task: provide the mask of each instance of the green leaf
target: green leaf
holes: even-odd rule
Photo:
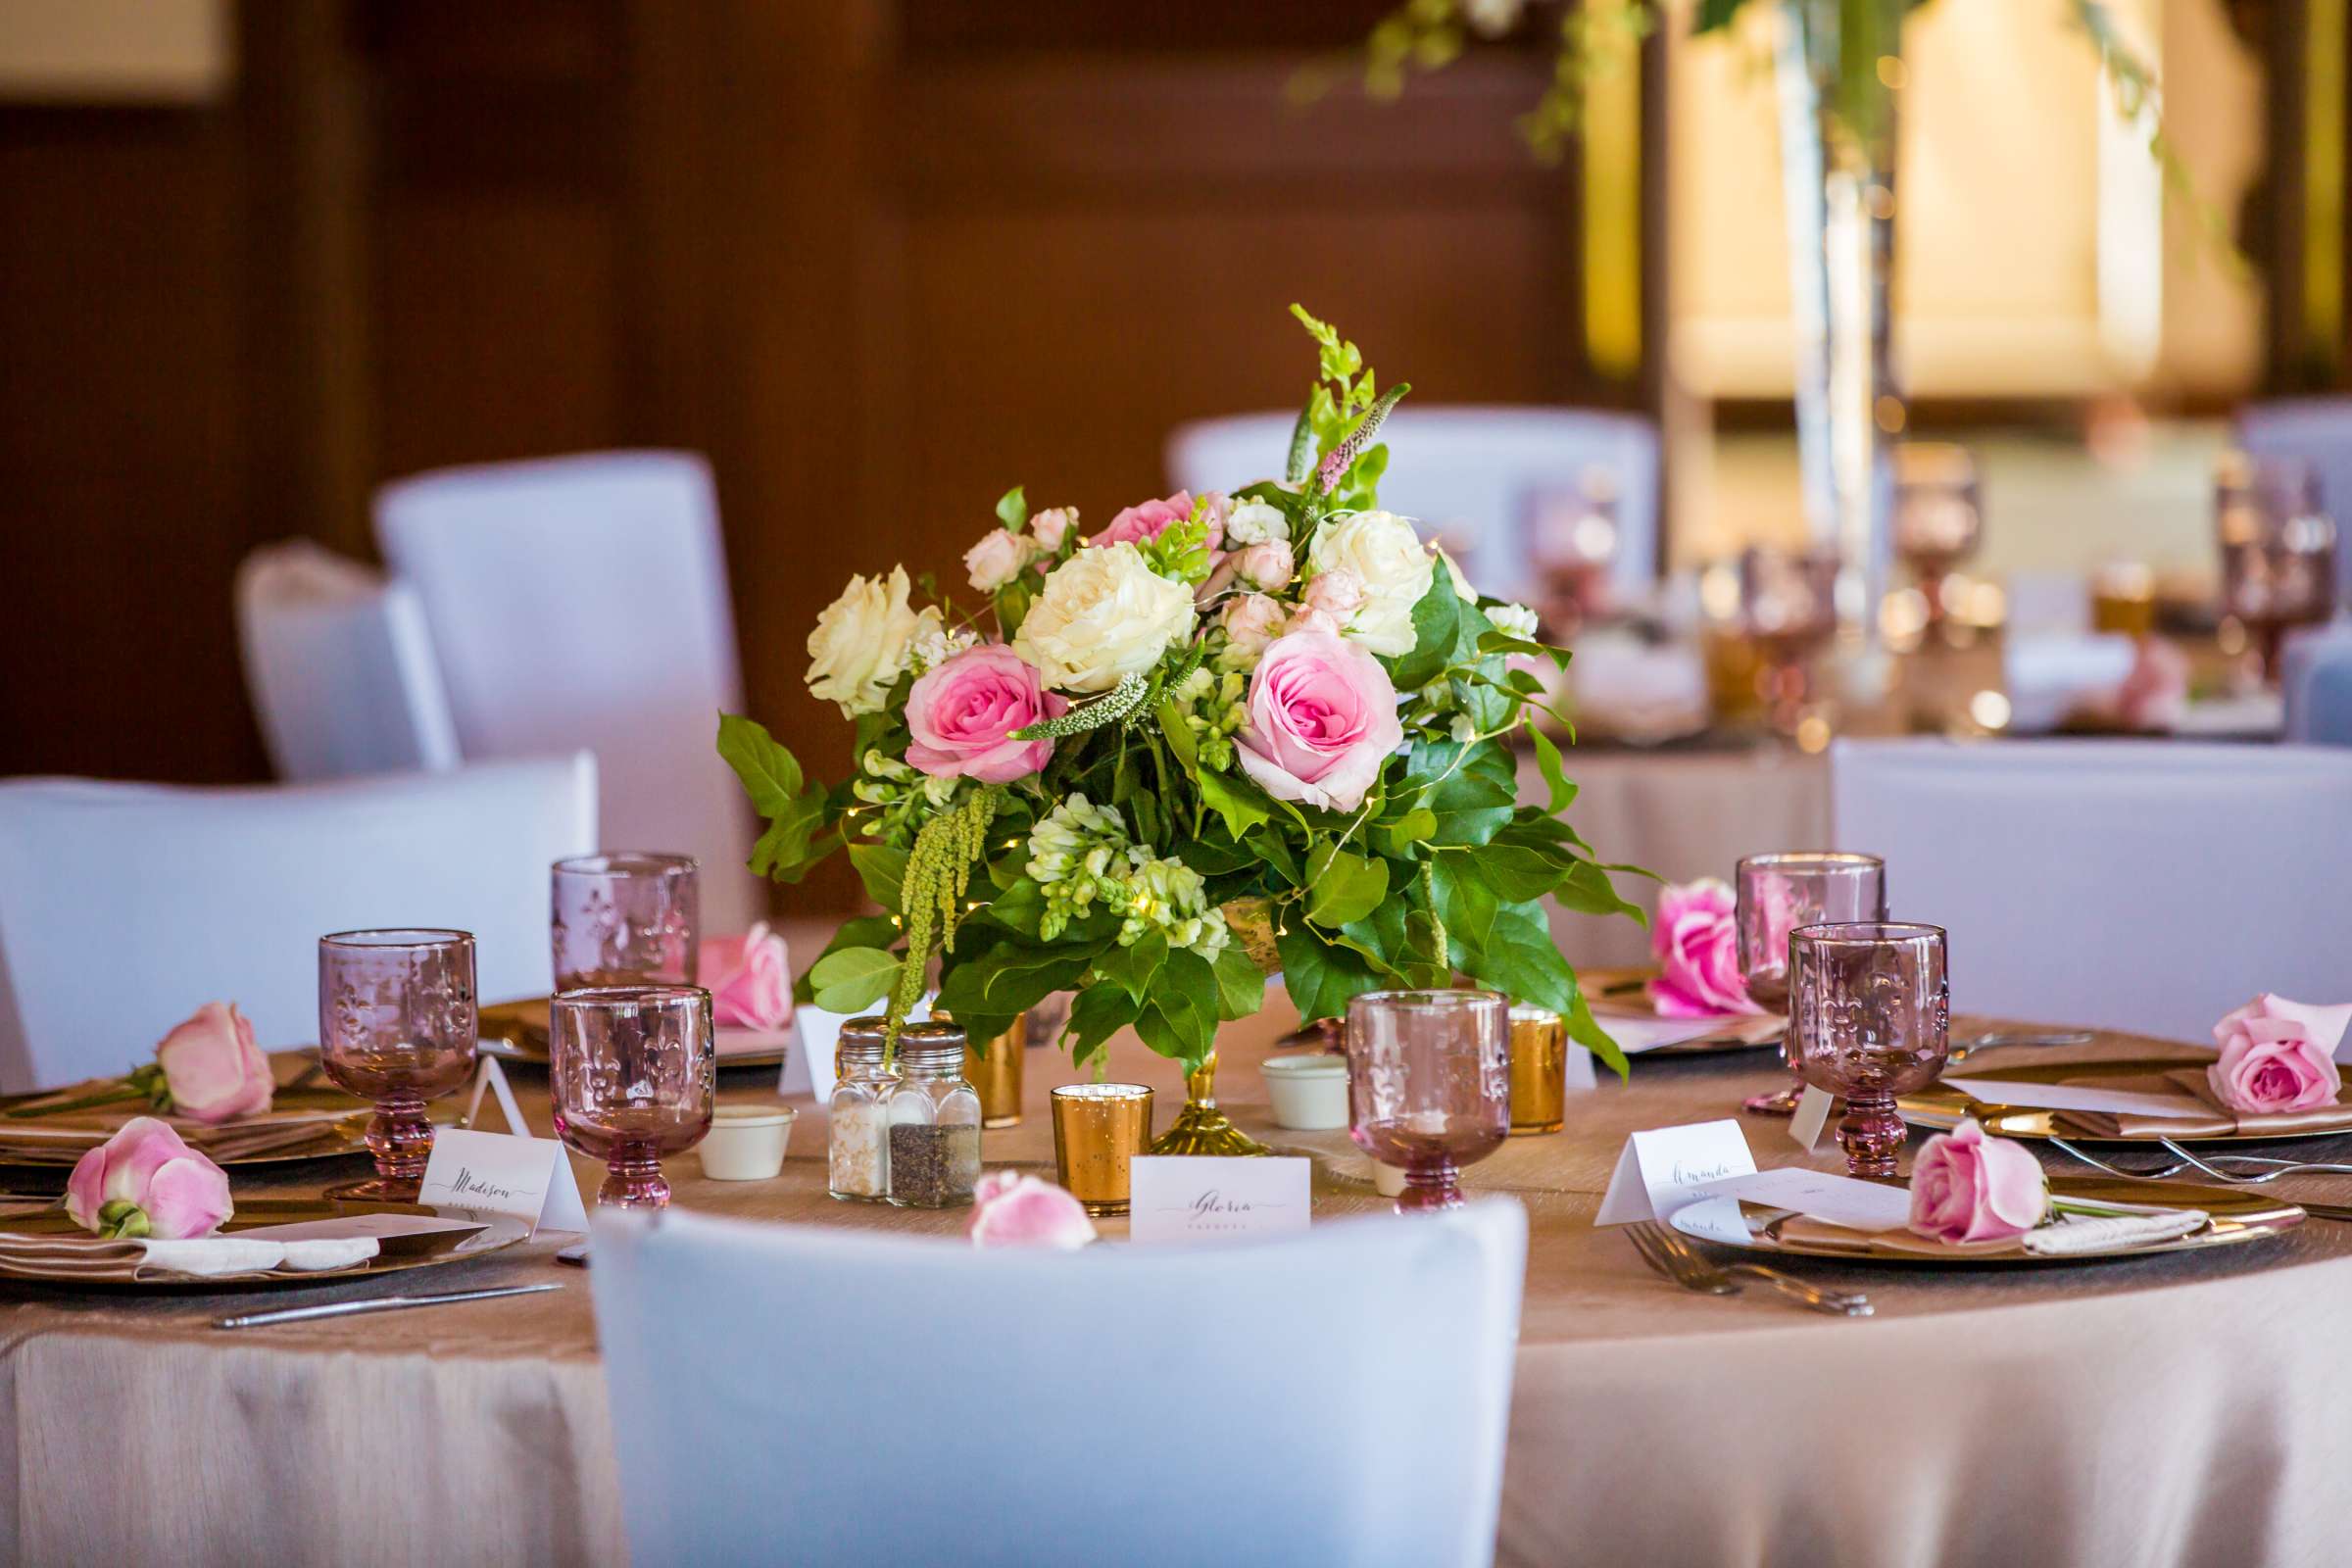
[[[896,924],[887,916],[860,916],[844,921],[819,956],[819,960],[835,953],[858,947],[887,949],[898,940],[900,933]],[[814,1004],[815,997],[812,979],[813,964],[810,971],[802,973],[793,988],[794,1001],[801,1004]]]
[[[1444,780],[1428,790],[1420,803],[1434,813],[1438,824],[1426,842],[1437,845],[1483,845],[1512,820],[1516,799],[1516,781],[1507,751],[1492,739],[1478,742],[1456,767],[1450,762],[1438,770]],[[1414,772],[1422,771],[1424,750],[1458,755],[1459,747],[1453,742],[1423,742],[1415,744],[1409,765]]]
[[[1195,777],[1204,803],[1224,820],[1229,834],[1238,842],[1252,829],[1270,821],[1273,804],[1253,783],[1202,770]]]
[[[1593,1053],[1624,1079],[1629,1076],[1629,1064],[1621,1048],[1599,1025],[1592,1012],[1580,985],[1572,1007],[1565,1016],[1566,1031],[1571,1039]]]
[[[1154,1053],[1183,1061],[1189,1071],[1198,1067],[1213,1046],[1219,997],[1218,982],[1210,962],[1188,951],[1170,952],[1158,983],[1152,989],[1135,1022],[1137,1033]]]
[[[1554,896],[1562,907],[1573,911],[1603,915],[1626,914],[1646,927],[1648,923],[1647,911],[1616,894],[1605,868],[1592,862],[1579,860],[1554,891]]]
[[[943,963],[939,1004],[960,1016],[1009,1016],[1037,1004],[1053,992],[1078,987],[1097,955],[1087,945],[1063,943],[1042,948],[1008,940],[966,956],[959,952]]]
[[[1728,27],[1733,23],[1745,0],[1699,0],[1692,24],[1692,34],[1696,35]]]
[[[902,889],[908,858],[907,852],[874,844],[855,844],[850,847],[849,856],[869,897],[884,909],[892,913],[902,913]]]
[[[1219,995],[1218,1011],[1220,1018],[1230,1020],[1250,1016],[1262,1007],[1266,977],[1236,940],[1220,952],[1213,967]]]
[[[1182,712],[1172,702],[1163,700],[1156,709],[1155,715],[1160,733],[1170,753],[1188,775],[1198,772],[1197,742]]]
[[[1151,930],[1130,947],[1113,944],[1102,951],[1094,960],[1093,969],[1106,982],[1118,985],[1141,1002],[1145,1000],[1170,956],[1167,940],[1163,934]]]
[[[1548,659],[1559,670],[1566,670],[1573,655],[1568,649],[1524,638],[1496,629],[1489,629],[1477,638],[1477,651],[1483,655],[1519,655],[1524,657]]]
[[[1079,990],[1074,1000],[1067,1028],[1074,1062],[1082,1066],[1113,1034],[1134,1024],[1141,1008],[1137,1001],[1121,989],[1107,985],[1095,985]]]
[[[1560,749],[1541,727],[1531,722],[1526,729],[1532,741],[1540,772],[1549,791],[1545,811],[1555,816],[1568,808],[1578,794],[1577,786],[1566,778]]]
[[[1007,530],[1017,533],[1025,526],[1029,514],[1024,493],[1025,486],[1016,485],[1006,492],[995,506],[995,514]]]
[[[1390,984],[1363,956],[1343,945],[1328,941],[1312,927],[1301,920],[1277,931],[1277,947],[1282,959],[1285,985],[1303,1022],[1344,1015],[1348,1000],[1363,992],[1380,989]]]
[[[1303,405],[1292,431],[1283,477],[1290,485],[1299,485],[1313,472],[1316,456],[1316,443],[1314,425],[1310,414],[1312,397],[1310,392],[1309,405]]]
[[[1460,614],[1462,604],[1443,562],[1432,559],[1430,586],[1415,604],[1411,614],[1416,639],[1413,648],[1396,661],[1392,670],[1393,683],[1400,693],[1414,690],[1440,677],[1453,661],[1462,630]]]
[[[1485,881],[1502,903],[1528,903],[1538,901],[1557,887],[1573,865],[1582,864],[1563,851],[1548,851],[1531,846],[1494,842],[1474,851],[1452,852],[1462,859],[1468,872]]]
[[[773,817],[755,845],[748,866],[755,873],[788,883],[798,882],[816,857],[810,856],[810,841],[823,819],[826,804],[815,795],[804,795],[788,803]]]
[[[1307,865],[1307,918],[1326,926],[1344,926],[1365,917],[1382,903],[1390,881],[1387,862],[1378,858],[1366,858],[1326,843],[1310,855]]]
[[[804,772],[791,751],[775,741],[761,724],[740,715],[720,713],[716,743],[718,754],[730,764],[760,813],[773,818],[788,808],[803,792]]]
[[[1428,840],[1437,830],[1439,825],[1435,813],[1426,808],[1417,807],[1391,823],[1383,824],[1380,830],[1385,837],[1387,853],[1399,858],[1411,858],[1411,846]]]
[[[829,953],[812,966],[809,976],[816,1004],[828,1011],[847,1014],[859,1013],[887,996],[898,977],[903,962],[897,956],[876,948],[858,947]]]

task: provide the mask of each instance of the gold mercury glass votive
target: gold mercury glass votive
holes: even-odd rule
[[[1026,1044],[1027,1023],[1026,1014],[1015,1016],[1006,1032],[977,1046],[967,1041],[964,1058],[964,1075],[976,1090],[982,1102],[982,1128],[993,1129],[1017,1125],[1021,1119],[1023,1085],[1023,1055]]]
[[[1562,1017],[1554,1010],[1528,1004],[1513,1004],[1509,1015],[1510,1137],[1560,1132],[1564,1124],[1566,1053],[1568,1045]]]
[[[1126,1214],[1130,1201],[1130,1159],[1148,1150],[1152,1138],[1152,1089],[1143,1085],[1106,1083],[1087,1083],[1057,1087],[1052,1091],[1052,1112],[1057,1179],[1094,1215]]]

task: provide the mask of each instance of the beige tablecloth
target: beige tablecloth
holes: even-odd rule
[[[2341,1331],[2352,1289],[2352,1225],[2314,1219],[2278,1241],[2198,1255],[2011,1274],[1806,1266],[1808,1275],[1872,1292],[1880,1315],[1857,1322],[1803,1313],[1759,1291],[1731,1300],[1680,1294],[1647,1272],[1622,1238],[1591,1220],[1627,1132],[1723,1114],[1775,1076],[1768,1053],[1637,1064],[1632,1080],[1575,1098],[1564,1134],[1515,1141],[1468,1173],[1469,1187],[1516,1194],[1531,1213],[1531,1248],[1501,1525],[1500,1561],[1515,1564],[2150,1565],[2331,1564],[2352,1561],[2352,1338]],[[7,1486],[6,1560],[35,1565],[619,1563],[623,1539],[586,1278],[529,1250],[433,1272],[434,1288],[555,1279],[560,1294],[222,1335],[206,1321],[262,1298],[57,1298],[0,1285],[0,1479]],[[756,1186],[708,1183],[686,1156],[671,1171],[682,1205],[764,1218],[953,1234],[963,1217],[833,1203],[823,1194],[823,1118],[805,1107],[783,1179]],[[1318,1186],[1319,1218],[1386,1206],[1350,1182],[1345,1135],[1280,1133],[1267,1122],[1255,1058],[1290,1014],[1276,995],[1262,1018],[1229,1032],[1220,1090],[1242,1124],[1271,1141],[1335,1156]],[[1068,1075],[1052,1053],[1030,1053],[1027,1121],[987,1138],[988,1162],[1051,1166],[1044,1090]],[[1833,1164],[1799,1152],[1775,1122],[1747,1123],[1760,1162]],[[1173,1068],[1123,1041],[1115,1067],[1180,1095]],[[348,1285],[272,1293],[270,1305],[343,1298]],[[525,1107],[545,1132],[543,1084],[518,1072]],[[2305,1185],[2288,1193],[2352,1200],[2352,1186]],[[761,1098],[731,1074],[726,1099]]]

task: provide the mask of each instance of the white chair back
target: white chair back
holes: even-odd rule
[[[980,1251],[939,1241],[736,1222],[672,1210],[653,1222],[607,1210],[595,1215],[592,1279],[631,1558],[638,1568],[725,1562],[1027,1564],[1094,1559],[1141,1568],[1249,1562],[1441,1568],[1493,1560],[1526,1244],[1526,1217],[1515,1201],[1494,1200],[1431,1219],[1338,1220],[1301,1238],[1229,1247]]]
[[[1886,857],[1891,914],[1947,928],[1954,1009],[2035,1021],[2110,1027],[2177,1040],[2203,1041],[2220,1015],[2265,990],[2318,1003],[2352,999],[2352,940],[2341,923],[2342,890],[2352,879],[2352,756],[2322,749],[2130,741],[1952,743],[1946,741],[1841,741],[1831,759],[1838,846]]]
[[[1380,489],[1382,506],[1424,522],[1425,532],[1469,542],[1461,564],[1482,593],[1525,601],[1537,588],[1527,525],[1529,509],[1546,489],[1575,489],[1596,467],[1616,485],[1619,543],[1611,579],[1621,597],[1645,594],[1658,575],[1658,448],[1655,424],[1641,416],[1602,411],[1542,407],[1414,406],[1407,402],[1385,423],[1378,438],[1392,449]],[[1281,473],[1296,414],[1244,415],[1182,425],[1170,439],[1166,459],[1172,482],[1190,490],[1229,490]]]
[[[460,760],[456,733],[421,606],[411,588],[305,539],[254,551],[238,568],[234,591],[239,634],[248,688],[275,772],[283,779],[298,782],[455,767]]]
[[[2241,409],[2236,421],[2238,442],[2243,449],[2256,456],[2296,458],[2308,462],[2320,482],[2320,507],[2338,526],[2338,544],[2335,558],[2338,605],[2352,605],[2352,396],[2284,399],[2251,404]]]
[[[2323,626],[2308,628],[2291,635],[2284,646],[2281,681],[2284,716],[2284,738],[2290,742],[2352,747],[2352,619],[2339,618]]]
[[[701,912],[706,933],[740,932],[764,911],[764,897],[746,868],[753,839],[750,806],[714,748],[718,711],[742,710],[741,681],[713,485],[706,463],[691,454],[640,451],[437,471],[385,486],[375,497],[375,529],[386,561],[419,592],[443,666],[460,742],[467,759],[539,755],[584,747],[596,753],[603,798],[600,842],[603,848],[690,853],[702,860]]]
[[[18,1092],[123,1070],[143,1059],[166,1031],[209,1000],[235,1001],[252,1020],[265,1050],[317,1041],[317,938],[362,927],[449,926],[475,934],[478,993],[487,1001],[546,994],[551,984],[549,864],[594,847],[594,760],[584,754],[318,785],[200,789],[59,779],[0,781],[0,1092]]]

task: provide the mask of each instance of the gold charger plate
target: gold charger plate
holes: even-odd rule
[[[478,1013],[480,1053],[506,1062],[543,1067],[548,1065],[548,999],[540,998],[482,1005]],[[739,1068],[781,1068],[790,1049],[780,1045],[771,1049],[720,1054],[716,1064],[721,1071]]]
[[[365,1135],[373,1110],[337,1090],[323,1089],[279,1090],[272,1108],[313,1111],[348,1105],[350,1110],[334,1122],[320,1122],[316,1138],[263,1152],[216,1159],[223,1169],[241,1171],[368,1153]],[[53,1152],[21,1147],[0,1147],[0,1169],[69,1171],[86,1149],[61,1145],[60,1149]],[[40,1095],[19,1095],[0,1101],[0,1107],[38,1099]],[[39,1118],[25,1118],[17,1125],[38,1125]],[[136,1108],[125,1102],[126,1114]]]
[[[529,1231],[518,1221],[492,1218],[479,1231],[455,1233],[447,1237],[392,1239],[390,1248],[357,1268],[308,1274],[174,1277],[146,1281],[94,1279],[43,1272],[19,1260],[0,1259],[0,1283],[32,1284],[46,1290],[85,1292],[205,1294],[234,1291],[313,1288],[475,1260],[525,1240]],[[254,1198],[239,1200],[231,1218],[220,1228],[223,1236],[258,1227],[331,1219],[354,1213],[434,1214],[437,1210],[415,1204],[343,1202],[323,1198]],[[60,1207],[0,1215],[0,1232],[18,1235],[75,1235],[84,1233]]]
[[[2049,1184],[2054,1197],[2140,1206],[2203,1209],[2211,1218],[2207,1226],[2186,1236],[2051,1257],[2030,1252],[1960,1252],[1944,1257],[1908,1252],[1852,1250],[1783,1237],[1779,1230],[1791,1211],[1754,1203],[1740,1204],[1750,1237],[1744,1245],[1703,1235],[1690,1238],[1736,1250],[1875,1266],[1980,1267],[2003,1268],[2099,1262],[2205,1250],[2256,1242],[2283,1233],[2307,1218],[2303,1207],[2256,1192],[2171,1182],[2123,1181],[2096,1177],[2052,1177]]]
[[[1965,1118],[1975,1116],[1988,1134],[2021,1139],[2062,1138],[2077,1143],[2152,1144],[2166,1137],[2184,1145],[2264,1144],[2282,1141],[2352,1136],[2352,1126],[2218,1134],[2090,1133],[2061,1122],[2063,1112],[2040,1107],[2019,1107],[1979,1101],[1939,1082],[1897,1100],[1897,1110],[1906,1122],[1934,1130],[1949,1130]],[[2145,1077],[2188,1064],[2182,1057],[2020,1065],[2001,1069],[1998,1077],[2023,1082],[2054,1084],[2065,1080],[2099,1077]]]

